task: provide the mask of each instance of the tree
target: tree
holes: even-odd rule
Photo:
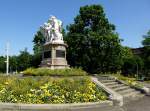
[[[126,76],[134,77],[137,76],[141,76],[141,74],[143,70],[143,65],[144,67],[143,60],[142,61],[141,57],[137,56],[133,56],[133,57],[125,59],[124,62],[122,69],[122,74]]]
[[[142,43],[144,47],[143,50],[144,48],[144,54],[143,52],[142,58],[144,58],[144,69],[145,75],[150,77],[150,30],[149,30],[146,35],[143,36],[144,40],[143,39]]]
[[[45,40],[41,32],[39,30],[36,35],[35,34],[33,41],[34,45],[33,52],[34,50],[34,54],[40,54],[41,52],[43,43],[45,43]]]
[[[115,26],[109,22],[105,15],[103,8],[101,5],[93,5],[89,6],[87,5],[85,6],[80,8],[79,14],[75,17],[74,22],[74,23],[69,25],[67,28],[68,32],[65,38],[65,40],[69,46],[67,50],[67,58],[70,65],[73,66],[84,67],[82,68],[91,73],[105,72],[109,71],[114,72],[121,69],[121,63],[122,65],[121,56],[121,51],[122,47],[120,43],[120,40],[117,33],[115,31]]]
[[[3,72],[3,74],[6,70],[6,62],[5,64],[6,58],[2,56],[0,56],[0,72]]]
[[[144,46],[145,48],[146,46],[150,47],[150,30],[146,33],[148,34],[143,36],[144,40],[143,39],[142,43]]]
[[[40,64],[42,60],[42,58],[41,54],[36,54],[32,55],[32,57],[31,66],[36,68],[39,67]]]
[[[127,47],[122,47],[122,57],[123,61],[122,70],[122,74],[124,74],[126,76],[133,73],[133,69],[135,65],[134,57],[132,56],[134,56],[132,52],[131,48]]]
[[[20,51],[20,53],[18,57],[18,70],[21,71],[22,71],[30,67],[31,67],[31,63],[32,57],[29,53],[25,47],[25,50],[24,51]]]
[[[10,56],[10,72],[13,72],[18,70],[18,56]]]
[[[41,62],[42,58],[42,46],[45,42],[45,40],[41,32],[39,30],[36,35],[35,34],[33,41],[34,45],[33,52],[34,50],[34,55],[32,57],[32,66],[34,67],[38,67]]]

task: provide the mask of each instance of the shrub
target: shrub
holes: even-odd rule
[[[29,76],[83,76],[87,75],[87,73],[81,69],[80,68],[76,68],[64,69],[56,69],[52,70],[47,68],[30,68],[26,70],[23,72],[24,75]]]

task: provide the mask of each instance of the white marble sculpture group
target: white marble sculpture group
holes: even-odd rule
[[[55,16],[51,16],[47,23],[44,23],[44,25],[40,27],[40,30],[44,37],[46,41],[45,43],[47,44],[48,43],[64,43],[63,39],[62,30],[62,21],[58,20]]]

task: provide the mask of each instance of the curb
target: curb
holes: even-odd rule
[[[28,104],[12,103],[0,103],[0,111],[69,111],[67,110],[72,111],[71,109],[78,109],[82,108],[85,109],[85,111],[87,110],[86,109],[99,107],[100,108],[111,107],[113,106],[112,101],[103,101],[101,102],[84,103],[80,103],[64,104]]]

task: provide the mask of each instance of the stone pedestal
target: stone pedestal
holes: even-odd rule
[[[44,44],[43,47],[42,57],[42,61],[40,65],[40,67],[44,67],[52,69],[58,69],[69,68],[69,65],[67,64],[66,55],[66,49],[67,45],[63,43],[46,43],[48,44]]]

